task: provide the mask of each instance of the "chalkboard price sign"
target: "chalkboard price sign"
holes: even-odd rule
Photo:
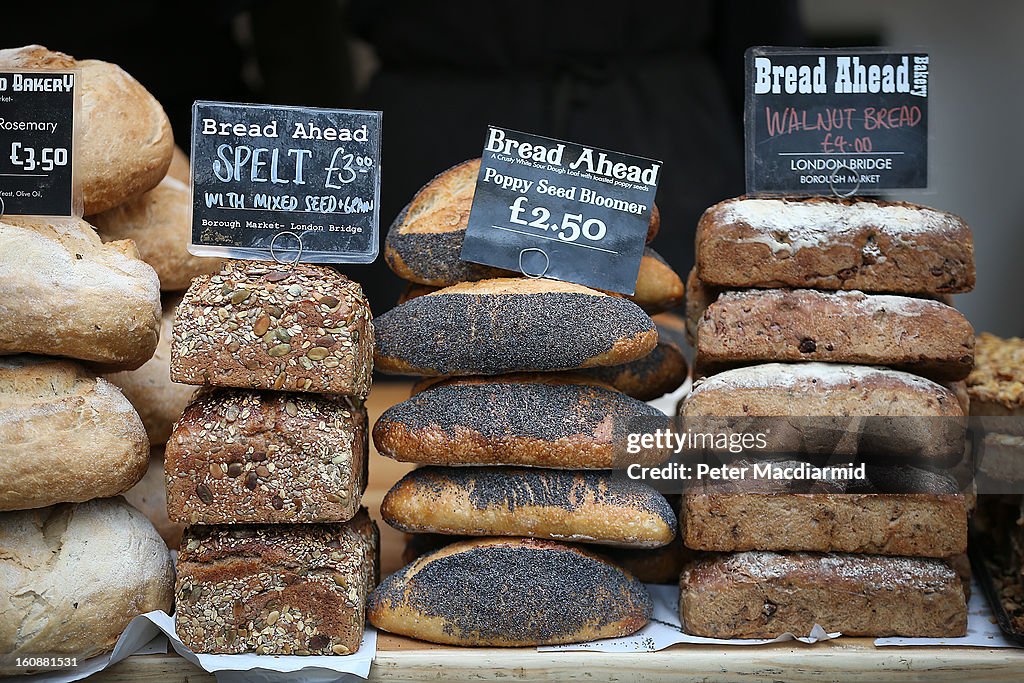
[[[378,246],[381,112],[209,102],[199,101],[193,106],[192,157],[192,240],[189,250],[194,254],[253,259],[329,263],[370,263],[376,258]]]
[[[73,172],[75,93],[77,75],[73,72],[41,71],[0,71],[0,201],[0,213],[8,215],[63,216],[81,215],[80,201],[76,207]]]

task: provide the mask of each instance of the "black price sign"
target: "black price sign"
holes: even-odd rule
[[[193,107],[192,158],[192,254],[241,258],[330,263],[369,263],[376,258],[378,245],[381,112],[207,102],[199,101]]]
[[[861,49],[803,49],[755,47],[746,52],[746,169],[748,194],[840,195],[869,194],[885,190],[926,188],[928,184],[928,108],[929,58],[927,54]]]
[[[610,291],[633,294],[662,164],[654,160],[491,126],[487,135],[469,221],[461,254],[461,259],[536,276],[544,276]]]
[[[72,72],[44,71],[0,71],[0,185],[1,213],[11,215],[70,216],[75,214],[73,168],[75,94],[76,74]]]

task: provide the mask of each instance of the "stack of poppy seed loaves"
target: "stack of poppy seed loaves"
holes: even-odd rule
[[[368,426],[363,400],[371,387],[374,324],[360,286],[325,266],[228,261],[219,273],[195,278],[178,308],[173,327],[170,368],[173,381],[202,386],[174,427],[164,454],[169,519],[187,524],[177,562],[176,633],[191,650],[204,653],[311,654],[349,654],[358,650],[364,627],[366,601],[378,578],[378,530],[360,505],[367,478]]]
[[[648,314],[634,301],[569,283],[520,277],[458,260],[480,162],[476,159],[443,173],[421,190],[390,229],[385,257],[397,274],[427,287],[407,294],[403,303],[377,319],[376,369],[384,372],[422,377],[411,398],[388,409],[374,426],[373,439],[380,454],[422,466],[398,481],[382,502],[382,518],[399,530],[426,537],[432,549],[384,581],[371,598],[369,619],[378,628],[428,641],[465,646],[520,646],[574,642],[631,634],[647,623],[652,606],[640,580],[591,548],[661,549],[676,537],[676,520],[671,505],[653,488],[611,477],[616,444],[633,418],[664,417],[660,412],[617,388],[628,374],[634,387],[648,397],[670,390],[685,381],[685,360],[663,361],[676,375],[654,388],[628,367],[648,357],[658,347],[658,331]],[[670,307],[683,291],[680,283],[667,289],[647,288],[647,296]]]
[[[680,611],[684,629],[696,635],[725,638],[774,637],[786,632],[804,635],[816,624],[848,635],[946,637],[964,635],[967,619],[964,588],[951,563],[966,551],[968,509],[948,466],[964,458],[962,381],[973,365],[974,332],[965,317],[943,300],[947,295],[971,290],[975,275],[971,232],[959,217],[921,206],[864,199],[769,199],[737,198],[709,208],[697,231],[697,265],[689,280],[688,329],[695,336],[697,381],[679,409],[688,427],[737,418],[781,439],[772,450],[798,455],[801,462],[778,463],[784,470],[833,453],[866,462],[867,479],[737,480],[724,486],[706,483],[683,494],[680,525],[684,542],[690,549],[719,552],[692,561],[681,577]]]

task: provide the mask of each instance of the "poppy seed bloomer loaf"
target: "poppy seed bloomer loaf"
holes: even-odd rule
[[[544,279],[504,278],[459,284],[408,301],[380,316],[376,323],[376,368],[385,373],[415,375],[494,375],[515,372],[543,372],[622,364],[646,356],[657,345],[657,332],[651,319],[635,303],[574,284]]]
[[[689,370],[684,350],[685,346],[683,331],[673,327],[677,320],[680,329],[684,323],[671,314],[665,313],[654,317],[658,335],[658,344],[652,352],[637,360],[620,365],[595,368],[583,371],[585,375],[595,378],[636,399],[648,401],[674,391],[685,383]]]

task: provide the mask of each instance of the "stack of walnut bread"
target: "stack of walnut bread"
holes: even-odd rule
[[[176,311],[170,349],[170,374],[175,382],[202,386],[173,427],[164,455],[169,520],[186,525],[177,560],[176,634],[194,652],[320,655],[346,655],[358,650],[363,633],[367,598],[377,582],[378,532],[360,504],[367,480],[368,424],[363,401],[370,389],[374,340],[370,310],[360,286],[326,266],[227,260],[220,272],[195,278]]]
[[[760,480],[691,489],[683,495],[679,522],[685,545],[693,550],[714,551],[689,563],[681,578],[680,611],[684,630],[697,635],[725,638],[773,637],[788,632],[804,636],[815,624],[850,635],[943,637],[964,636],[967,619],[964,588],[954,566],[966,551],[968,508],[959,486],[946,473],[887,461],[878,444],[938,458],[962,455],[963,381],[973,366],[974,334],[969,322],[945,301],[947,295],[971,290],[975,276],[971,232],[959,217],[921,206],[864,199],[734,199],[710,207],[699,223],[696,245],[697,266],[688,281],[688,329],[695,338],[697,382],[679,407],[685,420],[782,418],[774,426],[799,431],[799,419],[887,418],[891,434],[850,433],[849,455],[872,458],[867,481],[821,481],[797,491],[792,482]],[[804,448],[816,438],[809,428],[796,436]]]
[[[160,285],[157,272],[141,258],[132,239],[103,240],[90,222],[75,218],[0,217],[0,674],[29,673],[31,668],[16,666],[18,658],[44,655],[81,661],[109,651],[133,617],[152,610],[172,609],[173,569],[169,550],[148,518],[119,496],[134,486],[146,473],[150,445],[143,419],[125,396],[103,373],[136,373],[157,351],[161,317]],[[81,103],[75,173],[81,184],[86,214],[120,210],[160,185],[173,159],[171,127],[161,106],[144,87],[117,66],[94,60],[79,60],[34,46],[0,51],[0,69],[78,69]]]
[[[377,319],[375,366],[381,372],[422,377],[411,398],[388,409],[373,427],[374,444],[383,456],[422,465],[401,479],[384,498],[380,514],[389,525],[415,535],[406,551],[410,564],[383,581],[370,600],[369,619],[378,628],[428,641],[465,646],[518,646],[575,642],[634,633],[649,621],[651,601],[639,579],[603,554],[607,547],[649,575],[665,575],[664,565],[676,565],[680,553],[652,550],[669,548],[676,535],[676,515],[662,494],[647,486],[611,477],[615,443],[632,419],[665,416],[642,401],[674,389],[685,381],[686,362],[670,332],[662,338],[644,309],[669,308],[680,301],[683,283],[657,258],[649,255],[633,300],[558,281],[528,278],[459,260],[480,162],[474,159],[444,172],[423,188],[393,224],[387,237],[385,259],[397,274],[415,284],[402,303]]]

